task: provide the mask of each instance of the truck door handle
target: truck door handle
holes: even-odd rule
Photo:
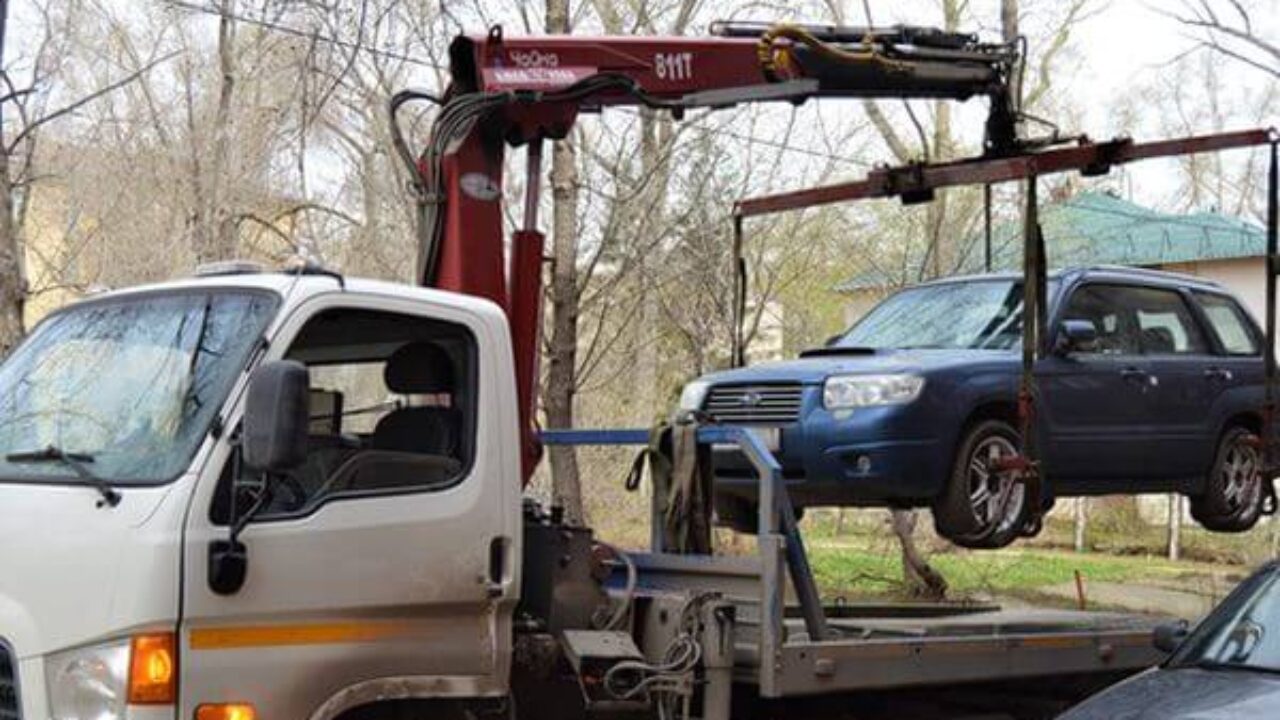
[[[1204,371],[1204,376],[1207,380],[1217,382],[1230,382],[1233,378],[1233,373],[1228,369],[1217,367],[1210,367]]]
[[[505,594],[510,580],[509,555],[511,543],[507,537],[495,537],[490,542],[488,550],[488,567],[485,576],[480,579],[485,586],[487,595],[492,599],[500,598]]]

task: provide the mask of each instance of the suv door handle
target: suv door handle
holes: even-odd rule
[[[1147,371],[1136,367],[1128,367],[1121,370],[1120,373],[1123,379],[1136,385],[1153,387],[1158,386],[1159,380],[1157,376],[1153,375]]]
[[[1207,380],[1211,381],[1228,382],[1234,379],[1233,373],[1228,369],[1217,367],[1211,367],[1204,370],[1204,376]]]
[[[1148,374],[1146,371],[1135,367],[1129,367],[1121,370],[1120,373],[1123,379],[1133,381],[1144,381]]]

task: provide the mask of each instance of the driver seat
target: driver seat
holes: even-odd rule
[[[459,456],[463,414],[456,408],[456,386],[453,360],[438,344],[427,341],[417,341],[402,346],[391,355],[384,368],[384,381],[389,391],[404,395],[449,395],[450,407],[404,407],[390,412],[376,424],[372,438],[374,449],[434,455],[455,458]]]

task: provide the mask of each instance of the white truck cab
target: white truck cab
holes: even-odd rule
[[[335,718],[358,716],[360,706],[394,697],[477,697],[505,695],[511,659],[511,618],[518,596],[521,508],[514,374],[506,318],[498,306],[475,297],[323,274],[231,272],[96,296],[50,315],[0,367],[0,720]],[[307,370],[306,459],[268,483],[247,458],[244,415],[255,371],[284,363]],[[241,544],[243,577],[217,553]]]

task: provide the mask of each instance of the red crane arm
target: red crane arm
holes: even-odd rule
[[[581,111],[625,104],[667,109],[679,118],[687,109],[724,107],[745,102],[786,101],[797,103],[817,97],[911,97],[963,99],[986,95],[991,103],[986,142],[988,154],[1009,154],[1018,148],[1013,129],[1016,109],[1008,79],[1019,56],[1012,46],[980,43],[975,36],[911,27],[876,29],[720,22],[712,28],[717,37],[504,37],[498,28],[483,36],[461,36],[450,47],[451,84],[435,121],[427,147],[417,162],[420,218],[418,278],[422,284],[488,298],[505,308],[511,323],[524,444],[523,470],[526,483],[539,455],[533,416],[542,292],[543,235],[536,228],[542,140],[565,138]],[[524,221],[507,254],[502,215],[504,153],[507,145],[529,147]]]

